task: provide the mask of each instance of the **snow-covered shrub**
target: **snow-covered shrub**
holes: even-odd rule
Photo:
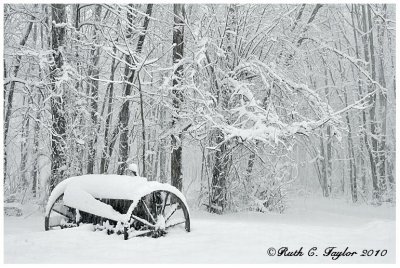
[[[287,171],[287,165],[282,165],[282,169],[278,170],[279,175],[273,172],[255,181],[255,185],[256,189],[248,205],[250,210],[260,211],[261,212],[274,211],[282,213],[286,210],[287,206],[287,192],[291,182],[292,181],[290,175]]]
[[[274,149],[268,146],[263,146],[258,144],[252,149],[254,153],[248,151],[248,147],[243,146],[239,153],[240,157],[234,157],[229,173],[229,179],[227,185],[227,205],[226,209],[230,211],[242,211],[247,210],[261,212],[276,212],[283,213],[287,207],[287,194],[291,186],[291,183],[297,175],[295,163],[288,156],[288,151],[282,147],[277,151],[278,147]]]
[[[22,216],[22,209],[21,204],[17,203],[13,202],[15,203],[4,203],[4,216]]]

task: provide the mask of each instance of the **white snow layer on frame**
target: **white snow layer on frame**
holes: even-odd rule
[[[169,191],[181,199],[188,209],[188,206],[185,198],[181,192],[176,188],[169,184],[150,181],[143,177],[135,176],[94,174],[95,175],[87,175],[72,177],[65,180],[59,183],[52,192],[49,198],[46,209],[46,216],[49,213],[52,205],[60,195],[64,194],[63,200],[65,205],[100,216],[117,221],[124,222],[128,221],[133,210],[136,206],[139,200],[144,196],[154,191],[159,190]],[[122,214],[116,211],[110,206],[96,199],[119,199],[132,200],[133,202],[127,214]]]

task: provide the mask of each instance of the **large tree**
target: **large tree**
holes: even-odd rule
[[[181,82],[181,78],[183,74],[183,65],[179,61],[183,58],[184,48],[184,21],[185,9],[184,4],[173,4],[174,15],[173,36],[173,64],[178,66],[174,69],[173,87],[172,91],[173,97],[173,105],[174,109],[172,117],[172,127],[174,127],[178,122],[179,111],[183,101],[183,96],[182,87],[179,87]],[[182,142],[182,130],[178,133],[174,133],[172,136],[171,168],[171,184],[181,190],[182,190]]]
[[[60,181],[64,179],[64,175],[66,168],[66,129],[65,106],[65,102],[66,98],[64,94],[65,93],[63,81],[61,81],[63,74],[64,60],[64,55],[66,47],[66,26],[67,18],[66,9],[66,5],[62,4],[51,4],[52,15],[51,42],[51,47],[53,51],[53,56],[54,62],[50,67],[50,77],[52,94],[51,99],[52,131],[51,129],[51,163],[50,190],[52,190]]]
[[[137,57],[141,54],[146,36],[151,14],[152,14],[153,4],[148,4],[146,10],[146,15],[144,19],[142,28],[137,43],[135,51],[127,48],[129,52],[125,56],[126,65],[124,70],[125,84],[123,93],[123,97],[128,97],[131,95],[137,67]],[[127,167],[127,163],[129,156],[129,139],[128,135],[129,131],[128,125],[130,117],[130,100],[125,98],[119,116],[120,141],[119,146],[119,165],[117,173],[122,175]],[[133,32],[135,28],[134,21],[134,14],[133,5],[129,5],[127,12],[128,25],[127,34],[127,39],[133,38]]]

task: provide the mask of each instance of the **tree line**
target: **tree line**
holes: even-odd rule
[[[130,4],[126,5],[92,4],[5,4],[4,9],[4,196],[18,196],[19,200],[44,200],[55,186],[67,177],[85,174],[125,174],[129,163],[137,163],[142,177],[172,184],[180,190],[194,187],[198,204],[215,213],[245,209],[264,211],[285,211],[287,195],[311,180],[314,189],[325,197],[339,197],[375,205],[395,201],[395,5],[379,4],[316,5],[190,4]],[[195,164],[200,178],[193,187],[191,179],[185,176],[185,164],[195,155],[202,160]]]

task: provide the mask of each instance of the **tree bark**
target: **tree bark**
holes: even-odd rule
[[[87,173],[93,175],[94,169],[96,150],[97,133],[98,117],[98,107],[99,75],[99,60],[100,56],[99,39],[100,38],[97,25],[94,30],[94,44],[91,49],[91,65],[89,73],[90,77],[91,101],[90,107],[91,121],[91,131],[90,138],[88,146],[88,158]],[[102,5],[97,3],[94,14],[95,14],[95,22],[101,22]]]
[[[36,197],[38,181],[39,177],[38,175],[39,167],[38,163],[39,151],[39,134],[40,128],[39,124],[40,120],[40,108],[38,108],[35,118],[34,129],[33,150],[33,154],[32,152],[33,158],[33,168],[31,173],[32,181],[32,193],[34,197]],[[37,94],[37,99],[38,107],[40,107],[41,99],[41,98],[40,94]]]
[[[320,156],[321,156],[319,160],[321,164],[322,172],[322,190],[324,198],[329,196],[328,186],[327,171],[327,159],[325,151],[325,146],[323,133],[321,130],[320,143]]]
[[[140,112],[142,128],[142,173],[141,171],[142,176],[147,177],[146,168],[146,140],[145,121],[144,114],[143,99],[143,95],[139,73],[138,74],[138,79],[139,87],[138,87],[140,102]]]
[[[323,5],[321,4],[316,4],[305,27],[304,27],[302,31],[304,34],[307,30],[309,26],[309,24],[313,22],[314,21],[317,14],[320,9]],[[305,38],[302,37],[298,40],[297,45],[298,46],[300,46],[305,39]]]
[[[227,181],[232,161],[228,144],[223,142],[224,140],[224,133],[218,128],[215,133],[215,141],[217,145],[220,145],[215,153],[214,164],[212,173],[211,198],[211,202],[212,206],[209,208],[210,212],[221,214],[224,212],[227,201]],[[232,33],[236,30],[238,9],[238,5],[234,4],[230,4],[227,11],[226,34],[225,46],[226,56],[224,67],[226,73],[228,73],[234,69],[236,65],[236,58],[235,37]],[[217,94],[218,105],[224,115],[228,116],[227,111],[229,108],[229,101],[232,91],[229,84],[223,84]],[[224,120],[229,120],[228,117]]]
[[[24,97],[23,103],[28,107],[28,108],[25,115],[24,116],[21,129],[21,156],[20,173],[20,177],[23,184],[24,188],[28,188],[28,182],[26,178],[27,167],[28,151],[29,128],[30,120],[29,115],[28,115],[30,111],[29,104],[25,103],[26,101]]]
[[[34,128],[33,147],[33,151],[32,155],[33,161],[31,173],[32,183],[32,188],[31,190],[34,198],[37,196],[39,177],[39,145],[40,145],[39,141],[40,127],[41,111],[40,106],[41,108],[41,96],[40,92],[37,92],[37,109],[34,122]],[[40,24],[40,48],[43,50],[45,47],[43,24]],[[42,80],[44,76],[44,71],[39,64],[38,71],[39,75],[39,79]],[[37,33],[34,36],[35,47],[37,47]]]
[[[184,4],[173,4],[174,12],[173,41],[174,46],[173,51],[173,64],[177,64],[181,60],[183,56],[184,46],[184,22],[183,20],[185,12],[184,8]],[[182,190],[182,175],[183,177],[182,168],[182,132],[178,133],[174,133],[172,136],[171,169],[171,184],[180,190]],[[172,117],[172,127],[174,127],[179,120],[178,116],[180,108],[183,102],[183,95],[181,89],[177,88],[180,85],[182,76],[183,66],[180,64],[174,72],[173,87],[172,93],[173,95],[173,101],[174,113]]]
[[[7,139],[9,128],[11,118],[11,114],[13,106],[13,102],[15,87],[15,81],[10,82],[10,87],[8,91],[8,97],[6,90],[6,86],[4,86],[4,100],[7,96],[7,106],[4,107],[6,111],[4,118],[4,131],[3,135],[4,149],[4,171],[3,169],[4,182],[6,181],[7,175]],[[24,47],[29,36],[30,35],[35,17],[31,15],[31,17],[24,35],[19,44],[21,48]],[[13,77],[17,77],[21,66],[22,55],[16,55],[16,62],[15,66],[13,70]],[[6,69],[4,69],[4,74],[4,78],[6,78]],[[4,68],[7,66],[4,63]]]
[[[360,123],[362,126],[362,135],[359,136],[359,141],[360,147],[359,151],[358,158],[360,162],[360,173],[362,185],[361,186],[362,192],[365,196],[367,190],[366,177],[367,170],[366,161],[364,157],[364,150],[368,140],[366,132],[366,113],[364,109],[361,112],[361,116]],[[360,58],[360,54],[358,44],[357,31],[354,20],[356,9],[356,5],[352,3],[351,15],[353,34],[355,44],[355,48],[356,58]],[[357,72],[358,77],[357,80],[357,86],[358,90],[357,94],[358,96],[358,100],[362,98],[363,94],[360,75],[360,71],[358,69]],[[352,67],[354,77],[356,77],[354,74],[354,68]],[[357,13],[357,19],[359,25],[359,21]],[[368,154],[370,152],[367,147]]]
[[[376,138],[371,137],[372,143],[372,148],[371,148],[367,134],[365,113],[364,112],[363,117],[365,128],[365,141],[367,149],[368,150],[371,169],[372,182],[373,186],[373,199],[377,200],[379,195],[379,191],[378,180],[377,176],[375,155],[377,144]],[[362,11],[362,23],[364,35],[363,33],[362,41],[364,46],[364,58],[366,62],[370,63],[371,67],[372,78],[375,80],[375,72],[374,70],[375,66],[370,59],[367,36],[369,28],[367,24],[367,17],[365,7],[365,5],[361,5]],[[376,134],[375,127],[375,108],[376,96],[374,93],[369,99],[369,103],[371,107],[369,111],[370,121],[370,127],[372,136]],[[368,87],[368,94],[374,91],[373,85],[369,84]],[[373,61],[374,63],[374,56]]]
[[[114,84],[115,83],[111,82],[108,84],[108,96],[107,113],[105,125],[104,136],[104,146],[102,152],[102,156],[100,164],[100,174],[105,174],[108,170],[109,163],[112,152],[112,148],[110,152],[109,149],[109,144],[110,146],[109,135],[110,126],[112,119],[113,101],[114,91]],[[111,67],[110,81],[114,81],[114,79],[116,68],[116,60],[113,56]],[[114,56],[116,53],[116,48],[114,45],[113,50]]]
[[[63,54],[60,48],[64,48],[66,31],[64,26],[60,26],[60,24],[66,23],[67,19],[66,12],[66,5],[62,4],[52,4],[52,18],[53,22],[51,30],[52,34],[51,46],[53,51],[54,64],[50,68],[50,76],[52,93],[51,102],[52,125],[51,146],[51,173],[49,185],[51,192],[57,184],[64,179],[64,175],[66,167],[66,157],[65,153],[66,149],[66,123],[64,103],[64,99],[60,94],[65,91],[61,89],[55,84],[58,76],[62,75],[62,68],[64,64]]]
[[[291,29],[292,32],[296,27],[302,16],[304,10],[306,6],[306,4],[302,4],[298,13]]]
[[[379,120],[377,121],[378,129],[377,134],[379,138],[378,145],[378,153],[377,158],[379,178],[380,183],[382,192],[387,192],[392,185],[387,185],[387,153],[388,149],[386,145],[386,139],[387,133],[386,129],[387,111],[387,94],[380,90],[378,94],[379,106],[378,112],[378,116]],[[385,23],[379,23],[377,26],[379,56],[378,54],[379,83],[386,89],[385,69],[384,64],[385,55],[384,50],[384,39],[386,31]],[[383,5],[384,12],[383,17],[386,18],[386,5]]]
[[[159,156],[160,162],[160,181],[163,183],[167,183],[168,180],[167,175],[166,168],[167,156],[166,149],[167,143],[166,138],[161,138],[160,143],[160,158]],[[165,113],[165,108],[162,106],[160,109],[160,117],[161,129],[164,129],[164,123],[166,118]]]
[[[124,103],[123,103],[119,118],[120,139],[119,148],[119,156],[118,160],[120,163],[117,173],[120,174],[124,174],[127,167],[128,154],[129,150],[128,131],[129,115],[130,111],[129,106],[130,102],[129,99],[125,99]],[[123,97],[131,96],[132,86],[135,75],[136,70],[131,68],[129,65],[133,64],[135,62],[130,55],[126,55],[126,62],[128,63],[125,68],[124,75],[127,82],[125,85],[125,89],[123,93]],[[153,4],[148,4],[146,11],[146,16],[144,20],[142,33],[140,34],[136,49],[136,54],[141,54],[146,34],[147,29],[149,24],[150,18],[152,12]],[[128,12],[127,16],[131,27],[128,28],[128,35],[132,35],[133,17],[132,12]],[[132,6],[130,3],[130,9]]]
[[[332,159],[333,155],[332,140],[332,126],[328,125],[326,129],[327,140],[326,143],[326,158],[325,162],[326,168],[326,186],[325,184],[326,191],[325,195],[326,197],[330,196],[331,192],[332,170]],[[324,61],[325,69],[324,67],[325,83],[325,95],[327,103],[330,104],[329,97],[328,73],[326,65]]]
[[[357,202],[358,198],[357,177],[357,168],[355,162],[355,156],[353,143],[352,136],[352,128],[349,113],[347,110],[346,115],[346,120],[348,131],[347,137],[348,149],[349,164],[350,186],[351,194],[353,203]],[[346,108],[348,105],[348,98],[346,90],[343,90],[344,94],[345,104]]]

